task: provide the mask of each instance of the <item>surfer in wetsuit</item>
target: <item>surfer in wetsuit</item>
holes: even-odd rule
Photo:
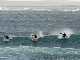
[[[62,37],[66,37],[66,34],[64,33],[65,34],[59,33],[62,34]]]
[[[7,35],[4,35],[4,41],[9,41],[13,39]]]
[[[5,38],[8,39],[9,39],[9,36],[4,35]]]
[[[35,33],[33,36],[32,34],[32,39],[33,41],[37,41],[37,35]]]

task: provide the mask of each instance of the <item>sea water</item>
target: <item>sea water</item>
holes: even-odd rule
[[[25,11],[27,10],[12,11],[8,10],[10,11],[1,10],[0,13],[0,37],[1,35],[0,40],[0,60],[80,60],[80,11],[53,11],[48,10],[48,11],[46,10],[42,11],[44,10],[39,11],[41,10],[29,10]],[[33,42],[31,39],[31,35],[33,34],[37,34],[38,36],[38,40],[37,42]],[[12,36],[12,40],[8,41],[4,41],[3,35],[5,35],[3,34]],[[60,33],[64,33],[65,32],[68,36],[68,38],[60,38],[58,37]]]

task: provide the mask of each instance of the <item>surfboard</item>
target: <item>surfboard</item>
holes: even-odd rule
[[[4,38],[4,41],[10,41],[10,39],[8,39]]]

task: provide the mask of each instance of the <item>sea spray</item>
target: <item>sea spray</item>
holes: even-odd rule
[[[38,40],[38,38],[42,38],[44,36],[42,31],[38,31],[38,32],[31,34],[30,33],[30,38],[33,39],[33,36],[36,35]]]
[[[63,38],[62,35],[63,33],[66,33],[66,38],[68,38],[73,34],[74,34],[72,30],[69,28],[63,28],[59,29],[56,29],[50,32],[49,35],[57,35],[59,39]],[[60,34],[61,32],[62,34]]]
[[[38,35],[38,38],[42,38],[44,35],[42,31],[39,31],[37,35]]]

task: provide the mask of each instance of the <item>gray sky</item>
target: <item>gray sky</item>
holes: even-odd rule
[[[79,5],[80,7],[80,0],[0,0],[0,6],[54,6],[67,5]]]

